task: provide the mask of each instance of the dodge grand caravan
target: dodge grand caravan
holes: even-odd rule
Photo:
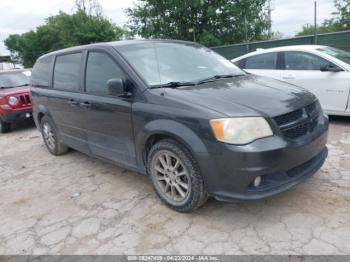
[[[191,42],[156,40],[141,40],[105,43],[69,48],[44,55],[37,60],[32,75],[33,116],[49,152],[55,155],[61,155],[71,148],[149,176],[156,193],[165,204],[179,212],[188,212],[202,205],[210,196],[223,201],[260,199],[285,191],[309,177],[320,169],[327,156],[328,119],[324,114],[316,97],[305,90],[279,81],[248,74],[241,70],[224,58],[209,49]]]

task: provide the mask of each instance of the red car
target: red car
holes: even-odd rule
[[[17,122],[22,121],[32,116],[32,100],[31,93],[29,87],[29,81],[31,70],[29,69],[16,69],[14,70],[10,70],[0,71],[0,133],[4,133],[9,132],[11,128],[11,124]]]

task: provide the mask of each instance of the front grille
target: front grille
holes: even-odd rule
[[[22,105],[31,105],[31,99],[29,95],[21,95],[19,96],[19,100],[21,104]]]
[[[308,125],[307,123],[303,123],[305,124],[297,125],[297,126],[287,130],[283,132],[285,136],[289,137],[290,138],[296,138],[300,137],[304,135],[308,132]]]
[[[280,126],[297,120],[301,118],[303,113],[302,109],[294,111],[290,113],[289,113],[279,116],[275,117],[275,119],[276,123]]]
[[[26,97],[26,100],[27,104],[31,104],[31,100],[29,95],[24,96]]]
[[[25,101],[25,97],[24,96],[20,96],[20,98],[21,104],[25,104],[26,102]]]
[[[279,127],[284,136],[291,139],[295,139],[303,136],[308,133],[313,132],[318,123],[320,111],[320,107],[318,106],[318,102],[315,102],[305,107],[295,111],[275,117],[274,120]]]

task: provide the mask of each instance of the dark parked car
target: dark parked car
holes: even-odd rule
[[[40,57],[34,67],[32,77],[33,112],[37,127],[41,130],[47,148],[54,156],[66,153],[69,147],[149,176],[156,192],[163,202],[175,210],[183,212],[190,211],[200,206],[211,196],[219,200],[253,200],[271,196],[291,188],[320,169],[327,156],[328,119],[324,114],[316,97],[305,90],[279,81],[246,74],[229,61],[207,48],[191,42],[154,40],[150,41],[127,41],[96,44],[71,48],[51,53]]]

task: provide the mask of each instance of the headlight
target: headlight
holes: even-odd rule
[[[12,106],[14,106],[18,104],[18,98],[14,96],[10,96],[8,99],[8,104]]]
[[[262,117],[246,117],[242,118],[230,118],[216,119],[210,120],[210,124],[212,128],[217,140],[225,143],[241,145],[250,143],[257,139],[272,136],[273,134],[270,126],[266,120]]]

